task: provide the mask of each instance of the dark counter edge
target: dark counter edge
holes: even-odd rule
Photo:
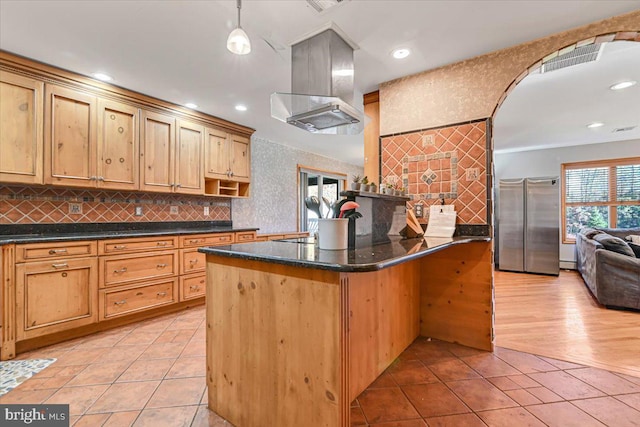
[[[346,264],[328,263],[317,261],[311,261],[250,253],[240,251],[241,245],[231,245],[215,247],[202,247],[197,251],[207,254],[217,255],[232,258],[265,262],[269,262],[291,266],[324,270],[343,272],[367,272],[380,270],[425,256],[458,244],[464,244],[476,242],[490,242],[491,238],[487,236],[457,236],[450,242],[430,248],[425,248],[413,253],[404,255],[373,263],[353,264]],[[261,244],[289,244],[281,242],[274,241],[272,242],[258,242]],[[358,250],[363,250],[366,248],[359,248]]]
[[[255,231],[259,228],[234,228],[231,221],[177,221],[175,222],[148,222],[126,223],[89,223],[67,224],[34,224],[0,225],[0,245],[23,243],[33,243],[80,240],[99,240],[106,239],[169,235],[185,235],[192,234]]]

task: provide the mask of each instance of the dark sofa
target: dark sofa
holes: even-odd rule
[[[608,307],[640,309],[640,258],[637,258],[630,246],[622,244],[611,236],[623,239],[630,235],[640,235],[640,228],[632,229],[584,229],[576,235],[577,266],[586,284],[596,299],[602,304]]]

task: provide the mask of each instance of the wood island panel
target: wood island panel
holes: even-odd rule
[[[472,244],[456,245],[422,258],[422,278],[420,293],[420,335],[493,352],[493,289],[492,242],[477,242]]]
[[[378,271],[362,273],[348,273],[349,332],[348,336],[349,350],[349,396],[352,401],[363,391],[418,337],[420,328],[419,265],[413,262],[408,262]]]
[[[340,273],[250,261],[245,261],[207,255],[207,347],[216,351],[207,351],[208,406],[214,411],[234,424],[247,427],[258,426],[347,425],[349,405],[338,410],[347,399],[345,395],[343,361],[340,357],[343,319],[341,308]]]

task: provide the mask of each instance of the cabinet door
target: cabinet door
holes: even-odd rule
[[[97,169],[96,173],[99,186],[104,188],[132,190],[138,189],[139,165],[138,155],[139,143],[138,120],[138,109],[130,105],[99,99],[98,104]]]
[[[46,85],[45,118],[45,183],[72,186],[90,187],[96,185],[95,163],[96,159],[96,126],[95,122],[96,98],[90,95],[54,85]]]
[[[142,130],[140,152],[141,159],[140,163],[141,173],[141,178],[140,189],[146,191],[151,191],[170,192],[173,190],[174,178],[174,156],[175,134],[175,119],[170,116],[143,110],[141,113],[141,122]]]
[[[229,179],[228,173],[230,172],[230,154],[228,138],[228,134],[222,131],[208,128],[205,135],[205,176],[208,178]]]
[[[198,125],[180,120],[177,120],[177,127],[176,155],[175,164],[175,191],[180,193],[197,194],[204,194],[203,155],[203,142],[204,128]]]
[[[234,135],[231,135],[232,153],[232,164],[231,162],[232,179],[245,182],[249,180],[250,176],[250,160],[249,139],[247,138]]]
[[[68,259],[16,264],[16,294],[17,340],[23,340],[97,322],[98,305],[97,280],[97,264],[96,257],[90,258]]]
[[[43,184],[43,98],[44,84],[33,79],[0,71],[0,135],[0,182]]]

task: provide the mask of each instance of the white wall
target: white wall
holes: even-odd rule
[[[610,159],[640,156],[640,140],[624,141],[585,145],[561,148],[498,154],[494,154],[495,183],[504,178],[517,178],[551,176],[560,176],[562,163]],[[575,244],[560,244],[560,255],[561,267],[565,268],[574,267],[570,264],[575,262]],[[497,194],[497,187],[494,192]]]
[[[251,182],[250,199],[234,199],[232,203],[232,219],[234,227],[259,227],[258,233],[269,233],[293,231],[298,231],[298,187],[297,166],[302,165],[308,167],[347,174],[349,180],[353,174],[363,175],[363,167],[341,162],[330,158],[299,150],[261,138],[252,138],[251,147]]]

